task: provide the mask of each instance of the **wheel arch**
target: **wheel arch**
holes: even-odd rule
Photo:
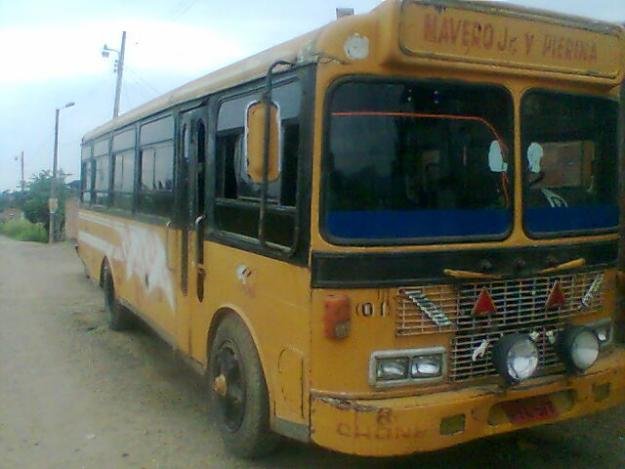
[[[104,255],[101,260],[100,265],[98,283],[101,288],[104,284],[104,273],[105,267],[107,267],[113,279],[113,283],[115,284],[115,276],[113,264],[110,261],[106,255]]]
[[[207,376],[210,360],[210,350],[217,330],[222,321],[229,316],[234,316],[241,320],[249,333],[251,337],[259,359],[267,390],[270,409],[270,418],[272,418],[274,411],[274,403],[273,380],[272,376],[268,372],[267,361],[258,337],[254,328],[248,316],[237,307],[233,305],[223,305],[216,311],[211,320],[207,335],[206,344],[206,362],[204,370]]]

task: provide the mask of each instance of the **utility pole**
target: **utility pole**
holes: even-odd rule
[[[119,114],[119,107],[122,84],[125,51],[126,31],[122,31],[122,38],[120,50],[109,48],[105,43],[102,49],[101,53],[104,58],[108,57],[110,52],[114,52],[118,54],[118,58],[116,62],[115,70],[117,74],[115,97],[113,114],[113,118],[116,118]]]
[[[54,138],[53,161],[53,170],[50,193],[49,206],[49,244],[52,244],[55,240],[55,232],[56,212],[58,208],[57,190],[56,186],[58,155],[58,144],[59,122],[59,117],[60,109],[56,107],[55,114],[55,131]]]
[[[49,244],[52,244],[56,238],[56,213],[58,209],[57,186],[57,176],[58,154],[59,121],[59,116],[60,110],[69,107],[74,106],[75,102],[69,102],[62,108],[56,108],[55,113],[55,132],[54,139],[53,162],[53,171],[51,183],[49,203]]]
[[[117,79],[115,97],[115,102],[113,116],[115,119],[119,114],[119,108],[120,98],[122,83],[123,70],[124,64],[125,46],[126,38],[126,31],[123,31],[122,35],[122,39],[121,46],[117,63]]]
[[[24,168],[24,151],[21,151],[20,161],[21,169],[21,178],[20,183],[22,195],[22,197],[25,191],[25,187]]]
[[[19,156],[15,156],[14,159],[16,161],[20,160],[21,172],[20,184],[22,195],[23,196],[25,189],[24,167],[24,151],[21,151],[20,155]]]

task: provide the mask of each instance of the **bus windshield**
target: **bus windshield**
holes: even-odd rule
[[[522,106],[522,120],[525,202],[524,222],[526,228],[531,234],[544,235],[570,232],[575,233],[614,228],[618,225],[617,188],[617,133],[618,103],[602,98],[577,96],[545,91],[532,91],[525,96]]]
[[[407,242],[423,242],[428,239],[456,239],[500,237],[505,235],[511,227],[512,191],[509,183],[511,176],[512,103],[509,94],[501,88],[469,85],[413,82],[347,82],[336,87],[331,95],[329,109],[329,130],[326,145],[323,229],[327,236],[337,243],[360,243],[367,244]]]

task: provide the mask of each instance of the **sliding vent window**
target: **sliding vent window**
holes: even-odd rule
[[[81,152],[81,201],[87,205],[91,200],[91,192],[93,189],[93,184],[92,167],[93,163],[92,158],[92,144],[83,144]]]
[[[543,91],[532,91],[525,96],[522,103],[522,119],[525,203],[524,222],[526,229],[533,235],[577,234],[616,229],[618,222],[617,183],[618,179],[617,154],[617,136],[618,106],[616,102],[601,98],[579,96]]]
[[[424,242],[429,239],[501,238],[510,231],[512,218],[511,156],[512,140],[512,104],[510,96],[505,90],[493,87],[421,82],[349,82],[338,86],[330,95],[329,120],[324,166],[323,225],[325,233],[334,241],[340,243],[381,244]]]
[[[105,138],[95,142],[93,150],[94,158],[94,164],[93,168],[94,174],[94,186],[95,198],[94,202],[99,205],[108,205],[109,201],[110,181],[111,174],[110,169],[110,153],[109,151],[110,137]]]
[[[144,213],[170,217],[173,204],[174,196],[173,188],[174,184],[174,147],[173,143],[174,129],[173,116],[166,117],[141,126],[140,141],[140,150],[139,154],[140,162],[138,197],[139,210]]]
[[[118,134],[113,137],[113,163],[114,167],[113,176],[113,206],[128,210],[132,208],[132,202],[134,185],[135,139],[135,132],[133,128]]]

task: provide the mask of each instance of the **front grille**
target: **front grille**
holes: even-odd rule
[[[601,309],[603,302],[603,288],[594,295],[586,298],[586,306],[582,307],[582,299],[596,279],[601,275],[601,271],[590,271],[576,274],[546,276],[461,284],[454,286],[431,286],[399,289],[396,301],[396,336],[403,336],[439,332],[453,332],[449,371],[451,381],[458,382],[496,374],[491,358],[492,348],[501,336],[516,333],[532,333],[539,351],[539,368],[546,368],[559,364],[550,336],[564,327],[569,319],[577,315],[590,313]],[[496,313],[481,317],[472,314],[473,307],[480,293],[484,288],[488,290],[496,307]],[[550,293],[557,281],[566,299],[566,304],[558,309],[547,310],[545,306]],[[423,298],[438,306],[438,312],[446,315],[450,322],[440,321],[440,316],[433,314],[430,307],[423,308]],[[483,354],[474,355],[482,345]]]

